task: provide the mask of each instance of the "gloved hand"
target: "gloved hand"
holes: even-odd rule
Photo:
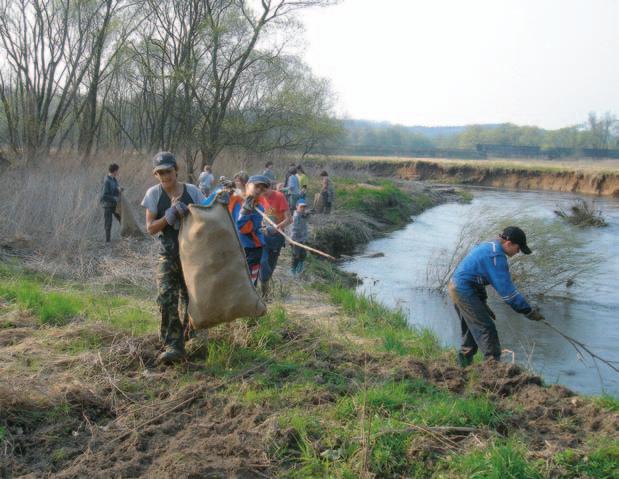
[[[254,197],[250,195],[245,200],[242,206],[242,214],[246,215],[251,214],[254,208],[255,204],[255,199]]]
[[[541,313],[537,307],[533,307],[532,309],[526,316],[529,320],[536,321],[540,321],[545,320],[545,318]]]
[[[174,205],[176,208],[179,217],[185,217],[189,212],[188,206],[184,203],[179,201]]]
[[[275,227],[268,225],[265,229],[265,233],[269,236],[273,236],[277,234],[278,232],[278,231]]]
[[[178,211],[175,205],[173,205],[165,211],[164,216],[166,220],[166,221],[170,226],[174,225],[178,216]]]

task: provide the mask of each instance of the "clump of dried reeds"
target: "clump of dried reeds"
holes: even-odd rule
[[[527,242],[535,252],[531,255],[518,255],[510,260],[510,270],[514,281],[525,295],[542,295],[551,292],[558,294],[560,288],[573,283],[593,273],[600,262],[600,258],[595,254],[584,250],[584,241],[575,236],[569,227],[558,221],[547,221],[540,219],[520,216],[516,214],[497,217],[482,215],[469,221],[461,230],[456,243],[450,251],[440,250],[429,261],[426,273],[429,286],[445,294],[447,285],[456,268],[472,247],[481,242],[494,239],[506,226],[517,224],[527,233]]]
[[[310,244],[317,249],[324,251],[333,256],[339,256],[342,254],[349,254],[355,251],[358,246],[365,244],[373,237],[374,232],[378,230],[380,225],[366,215],[361,213],[348,211],[344,214],[318,215],[311,216],[312,231],[310,239]]]
[[[596,210],[594,201],[588,202],[583,199],[577,199],[566,212],[563,208],[559,208],[553,212],[561,218],[578,227],[603,227],[608,225],[602,214],[601,210]]]

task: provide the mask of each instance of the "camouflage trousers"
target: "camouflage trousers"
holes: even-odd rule
[[[177,348],[182,350],[184,347],[184,339],[185,329],[188,328],[188,316],[187,312],[188,298],[186,286],[184,281],[180,259],[178,255],[160,255],[159,259],[157,279],[158,293],[157,302],[159,306],[161,314],[161,320],[159,334],[160,339],[165,345]]]

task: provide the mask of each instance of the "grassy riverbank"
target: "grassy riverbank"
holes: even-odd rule
[[[346,287],[343,275],[330,264],[315,259],[303,281],[293,282],[287,274],[288,255],[286,251],[276,279],[275,296],[264,319],[239,321],[210,330],[208,351],[172,368],[159,368],[153,363],[158,352],[156,307],[152,290],[121,281],[78,281],[25,270],[20,261],[4,262],[0,271],[0,477],[24,475],[62,477],[330,477],[343,478],[364,477],[527,478],[616,477],[619,452],[617,433],[619,404],[616,398],[581,398],[559,386],[543,387],[539,378],[514,365],[502,364],[495,368],[479,364],[463,371],[454,365],[453,352],[442,349],[433,334],[408,328],[404,315]],[[356,214],[365,208],[353,191],[340,195],[341,207]],[[360,187],[381,192],[378,198],[403,198],[388,187],[378,191],[372,184]],[[381,208],[366,208],[365,214],[387,228],[399,225],[371,216]],[[131,261],[119,244],[109,253]]]

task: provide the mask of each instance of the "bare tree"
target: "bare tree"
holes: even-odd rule
[[[204,72],[203,81],[198,82],[194,95],[201,113],[200,144],[203,165],[207,163],[213,164],[217,156],[226,145],[224,126],[229,109],[245,78],[245,74],[253,68],[257,63],[270,61],[282,54],[284,45],[273,42],[271,46],[258,49],[259,40],[271,26],[281,29],[294,23],[293,14],[300,9],[333,4],[334,0],[261,0],[256,10],[252,9],[246,0],[231,0],[225,1],[205,0],[210,37],[209,44],[208,68]]]

